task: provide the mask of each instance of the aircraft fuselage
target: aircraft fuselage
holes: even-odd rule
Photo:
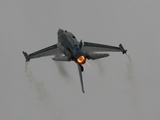
[[[58,48],[62,51],[61,52],[72,60],[76,62],[77,62],[77,60],[80,56],[84,56],[85,58],[85,55],[81,49],[80,46],[80,42],[78,42],[76,38],[72,33],[65,31],[61,29],[59,29],[57,35],[58,33],[58,45],[57,43]]]

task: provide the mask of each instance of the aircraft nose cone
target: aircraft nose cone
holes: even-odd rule
[[[59,29],[57,33],[58,34],[60,34],[65,31],[63,29]]]

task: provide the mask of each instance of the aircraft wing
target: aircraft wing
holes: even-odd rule
[[[57,55],[62,54],[58,47],[57,48],[57,44],[50,46],[45,48],[32,53],[28,55],[27,53],[23,51],[23,53],[26,59],[26,61],[29,61],[30,59],[42,57],[54,55]]]
[[[101,52],[122,52],[123,54],[126,53],[127,49],[126,51],[120,43],[119,47],[107,45],[94,43],[86,42],[85,41],[82,49],[85,53]]]

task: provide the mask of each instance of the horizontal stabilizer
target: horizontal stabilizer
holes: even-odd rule
[[[23,50],[24,57],[25,56],[26,61],[27,63],[30,59],[29,55],[25,52]]]
[[[87,59],[92,59],[93,60],[102,58],[107,57],[110,55],[108,53],[104,54],[91,53],[93,54],[89,54],[87,57]]]
[[[56,57],[52,58],[52,60],[57,61],[70,61],[70,59],[66,56],[54,56]]]

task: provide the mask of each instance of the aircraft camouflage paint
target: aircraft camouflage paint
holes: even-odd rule
[[[39,50],[28,55],[27,53],[23,51],[23,53],[26,59],[26,63],[27,62],[31,59],[47,56],[55,55],[53,59],[52,57],[52,60],[57,61],[75,61],[75,63],[77,63],[80,79],[82,90],[83,94],[84,93],[84,89],[83,82],[82,73],[84,70],[83,66],[81,65],[85,64],[86,60],[87,59],[91,59],[93,60],[101,58],[107,57],[110,55],[107,53],[95,53],[98,52],[110,52],[108,51],[119,52],[126,53],[127,49],[126,51],[120,43],[119,47],[112,46],[101,44],[86,42],[82,42],[82,39],[79,43],[76,38],[72,33],[65,30],[59,29],[57,33],[58,35],[58,43],[40,50]]]

